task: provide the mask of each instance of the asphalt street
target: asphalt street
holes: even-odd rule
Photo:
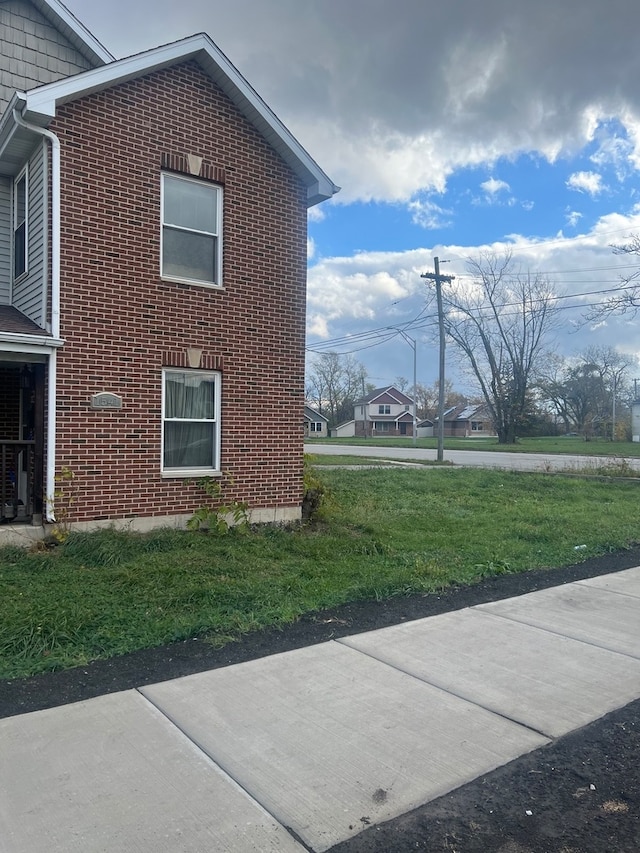
[[[465,466],[541,472],[558,471],[584,471],[612,463],[612,457],[600,457],[558,454],[537,454],[474,450],[449,450],[445,447],[444,460],[460,466]],[[402,461],[436,461],[436,449],[414,448],[409,438],[406,447],[360,446],[333,444],[305,444],[305,453],[317,455],[343,455]],[[629,466],[640,471],[640,459],[626,459]]]

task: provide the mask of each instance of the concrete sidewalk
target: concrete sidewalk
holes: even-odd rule
[[[640,697],[640,567],[625,571],[437,616],[146,687],[55,708],[0,720],[0,853],[96,853],[100,851],[199,851],[319,853],[373,825],[394,818]]]

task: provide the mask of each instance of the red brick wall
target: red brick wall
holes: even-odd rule
[[[302,184],[193,61],[99,93],[62,107],[52,127],[62,141],[62,203],[61,336],[67,341],[58,356],[58,467],[67,466],[75,472],[77,485],[76,520],[188,513],[200,504],[203,494],[180,479],[161,479],[161,372],[164,364],[186,365],[186,347],[201,348],[204,367],[222,366],[222,469],[233,477],[234,485],[226,489],[226,497],[249,501],[250,507],[297,507],[301,504],[302,434],[306,257],[306,191]],[[203,156],[208,175],[224,177],[224,291],[160,280],[160,174],[164,156],[182,157],[188,153]],[[114,392],[124,398],[121,411],[92,411],[89,397],[100,391]]]

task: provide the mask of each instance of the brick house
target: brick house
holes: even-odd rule
[[[392,385],[387,387],[376,389],[355,402],[354,408],[353,435],[358,436],[412,436],[414,428],[414,400]]]
[[[299,519],[302,499],[306,253],[306,210],[338,190],[212,41],[202,34],[118,61],[56,0],[0,0],[0,516],[3,521],[53,519],[56,476],[71,470],[75,495],[71,520],[81,527],[123,520],[137,529],[185,521],[204,498],[190,478],[221,477],[226,499],[247,501],[254,521]]]
[[[471,405],[463,405],[452,407],[444,412],[444,435],[451,437],[495,437],[496,435],[488,408],[483,404],[475,404]],[[437,416],[434,423],[434,431],[437,431]]]

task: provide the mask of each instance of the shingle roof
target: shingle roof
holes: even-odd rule
[[[48,333],[43,330],[39,326],[24,315],[13,306],[5,305],[0,305],[0,331],[4,332],[40,336],[48,336]]]

